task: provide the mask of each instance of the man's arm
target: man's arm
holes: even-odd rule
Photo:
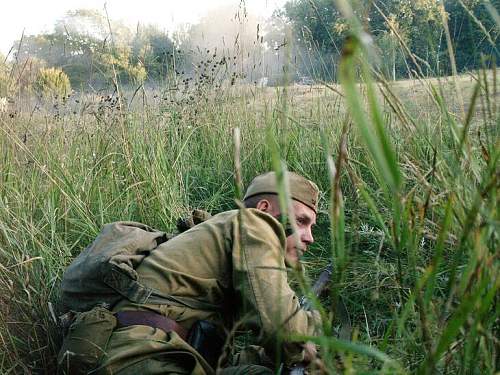
[[[320,322],[319,314],[315,311],[307,311],[301,308],[298,298],[289,285],[284,260],[285,234],[279,222],[269,215],[256,210],[241,210],[240,219],[235,226],[233,240],[233,285],[242,305],[238,306],[241,312],[241,316],[246,326],[258,332],[260,342],[270,354],[282,349],[286,364],[303,360],[302,345],[286,340],[293,334],[311,335],[316,333]],[[281,338],[283,347],[278,347]]]

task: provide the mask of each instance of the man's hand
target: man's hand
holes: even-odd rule
[[[317,357],[317,349],[315,344],[311,342],[307,342],[303,345],[304,355],[304,362],[309,363],[313,362]]]
[[[326,375],[328,374],[321,359],[318,357],[317,348],[315,344],[311,342],[307,342],[303,345],[303,349],[304,357],[303,362],[290,369],[289,375],[302,375],[309,374]]]

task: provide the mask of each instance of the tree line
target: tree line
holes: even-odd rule
[[[391,79],[411,77],[414,70],[421,69],[426,76],[438,76],[447,75],[452,72],[446,34],[449,33],[458,72],[492,66],[499,55],[498,35],[500,26],[498,16],[499,0],[442,0],[368,0],[359,2],[354,11],[372,37],[379,54],[379,67],[386,77]],[[348,25],[336,8],[334,2],[329,0],[297,0],[286,3],[280,14],[290,20],[294,35],[302,51],[311,51],[316,58],[310,59],[306,52],[302,66],[303,71],[321,76],[325,79],[335,79],[335,69],[343,42],[348,32]],[[409,53],[413,54],[414,59],[410,58]],[[420,67],[415,66],[415,60]]]
[[[121,22],[107,19],[103,12],[83,9],[71,11],[55,23],[53,31],[34,35],[25,35],[14,43],[10,59],[0,59],[0,95],[5,96],[8,79],[14,80],[18,88],[28,88],[42,68],[56,68],[67,76],[74,90],[97,89],[118,83],[136,85],[144,83],[158,85],[172,81],[181,86],[187,87],[195,81],[200,85],[216,85],[223,81],[233,84],[239,80],[256,84],[282,84],[295,81],[337,81],[336,69],[344,40],[349,32],[349,26],[331,0],[291,0],[265,21],[259,20],[247,12],[243,3],[235,10],[229,7],[216,10],[198,22],[170,33],[154,25],[138,25],[134,30]],[[388,79],[410,78],[417,70],[427,76],[449,75],[452,71],[449,53],[452,46],[457,70],[461,72],[482,67],[492,67],[499,55],[498,37],[500,0],[362,0],[355,3],[354,11],[373,40],[378,55],[376,67]],[[213,22],[214,17],[228,22]]]

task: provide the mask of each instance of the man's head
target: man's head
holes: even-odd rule
[[[307,250],[307,246],[314,241],[312,234],[312,227],[316,222],[316,215],[319,190],[316,184],[297,174],[292,172],[287,172],[288,184],[292,202],[290,217],[294,217],[297,231],[296,236],[292,233],[287,233],[286,244],[286,258],[291,264],[295,263],[303,252]],[[255,208],[267,213],[274,217],[279,218],[281,214],[278,195],[278,189],[276,181],[276,176],[274,172],[268,172],[254,178],[247,189],[244,199],[245,206],[248,208]]]

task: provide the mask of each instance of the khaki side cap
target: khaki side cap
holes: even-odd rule
[[[304,204],[313,209],[316,214],[317,211],[319,189],[315,183],[296,173],[292,172],[287,172],[288,184],[290,190],[291,198]],[[267,172],[254,178],[249,185],[245,194],[244,199],[252,197],[259,194],[278,194],[275,172]]]

